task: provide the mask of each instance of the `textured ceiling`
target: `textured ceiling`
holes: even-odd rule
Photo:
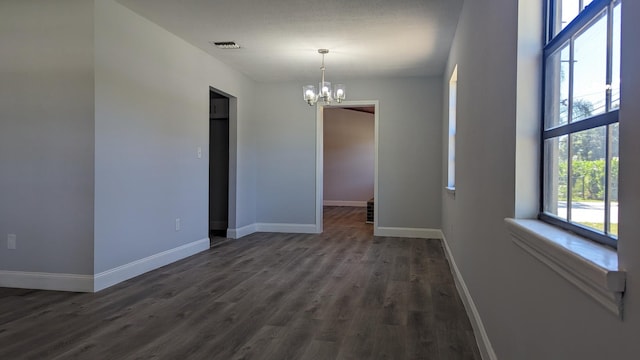
[[[331,49],[325,60],[327,80],[388,76],[425,76],[442,74],[456,27],[463,0],[326,0],[320,1],[294,0],[117,0],[122,4],[257,81],[301,81],[319,78],[321,57],[317,52],[318,48]],[[243,48],[234,50],[222,50],[210,45],[208,41],[235,41]]]

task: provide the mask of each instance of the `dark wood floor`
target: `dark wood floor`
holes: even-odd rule
[[[96,294],[85,294],[0,288],[0,359],[321,359],[480,359],[471,327],[455,288],[452,277],[439,240],[372,237],[372,225],[365,224],[365,208],[326,208],[325,213],[325,232],[321,235],[275,234],[258,233],[236,240],[223,242],[210,250],[120,284]]]

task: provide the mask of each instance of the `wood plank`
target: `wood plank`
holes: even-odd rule
[[[132,347],[129,358],[193,358],[193,354],[202,344],[210,341],[221,335],[227,327],[231,325],[237,321],[237,316],[233,311],[236,304],[214,302],[198,308],[190,315],[180,321],[176,321],[164,334],[145,344]],[[106,339],[108,343],[112,340]],[[60,360],[65,359],[64,355]]]
[[[388,280],[391,274],[393,264],[391,259],[385,259],[383,254],[378,261],[374,265],[373,270],[367,282],[364,294],[363,293],[361,306],[367,308],[378,309],[382,309],[384,303]]]
[[[376,333],[380,324],[380,310],[360,309],[357,312],[346,335],[341,344],[337,359],[343,360],[348,359],[368,359],[372,358],[376,339]]]
[[[262,353],[260,358],[267,360],[277,360],[300,359],[302,355],[312,340],[319,323],[318,319],[298,318],[289,326],[283,336],[273,341],[267,349]]]
[[[433,290],[434,314],[434,323],[433,323],[438,341],[438,351],[440,358],[445,360],[452,359],[471,359],[475,357],[474,349],[476,346],[468,339],[468,333],[473,331],[468,319],[461,310],[463,307],[462,303],[453,284],[440,284],[432,284]]]
[[[329,341],[312,340],[304,353],[300,359],[311,360],[332,360],[336,359],[338,353],[339,347],[338,343]]]
[[[376,333],[375,340],[375,345],[372,359],[380,360],[407,359],[406,342],[405,343],[406,336],[406,326],[388,325],[380,325]]]
[[[408,256],[396,256],[394,260],[394,265],[393,272],[391,276],[391,280],[396,281],[409,281],[410,277],[410,262]]]
[[[237,360],[258,359],[262,359],[264,352],[273,342],[282,337],[285,333],[285,328],[278,326],[271,326],[267,325],[262,327],[251,339],[245,343],[239,351],[235,353],[232,359]]]
[[[407,325],[407,318],[409,306],[408,303],[409,283],[404,281],[390,281],[387,288],[382,314],[382,324],[391,325]]]
[[[408,316],[406,346],[408,359],[440,359],[438,349],[438,345],[437,336],[433,325],[434,321],[433,315],[432,313],[416,311],[410,311]]]
[[[433,304],[431,290],[427,275],[416,275],[411,275],[411,280],[409,281],[408,304],[408,310],[419,311],[427,311],[431,312],[433,308]]]
[[[444,250],[442,244],[441,240],[437,239],[427,239],[425,240],[426,248],[426,256],[430,258],[434,258],[441,259],[445,258]]]
[[[426,262],[428,279],[430,283],[440,283],[449,284],[454,281],[448,262],[445,258],[428,258]]]
[[[410,275],[418,275],[427,274],[428,270],[427,261],[427,250],[426,243],[425,239],[411,239],[410,260]]]

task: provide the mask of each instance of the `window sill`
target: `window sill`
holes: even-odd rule
[[[619,270],[617,252],[612,249],[598,244],[569,232],[564,231],[538,220],[505,218],[505,222],[515,244],[536,258],[622,319],[622,296],[625,289],[626,277],[626,272]]]
[[[445,190],[448,194],[455,195],[455,187],[445,187]]]

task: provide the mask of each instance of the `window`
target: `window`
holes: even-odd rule
[[[448,131],[448,167],[447,188],[451,189],[455,189],[455,141],[456,135],[457,89],[457,64],[454,68],[449,84],[449,108]]]
[[[620,42],[621,0],[548,0],[547,17],[548,23],[546,44],[544,48],[544,98],[542,140],[542,193],[540,219],[602,243],[616,247],[618,230],[618,166],[619,162],[618,141],[618,110],[620,106]]]

